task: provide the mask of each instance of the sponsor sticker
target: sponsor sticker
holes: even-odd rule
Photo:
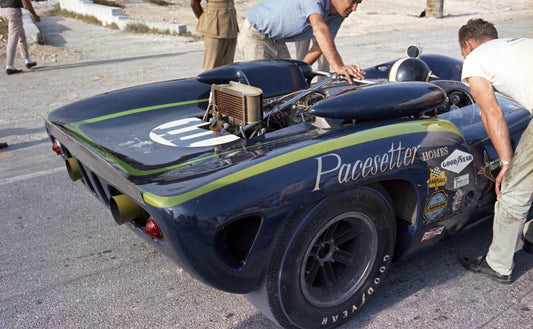
[[[440,158],[449,154],[448,147],[442,147],[440,148],[439,148],[423,152],[421,152],[423,162],[424,161],[426,161],[434,159]]]
[[[457,149],[452,152],[452,154],[445,159],[441,164],[441,168],[458,174],[462,172],[473,160],[473,156],[469,153]]]
[[[438,226],[433,228],[432,228],[425,231],[421,240],[421,242],[424,242],[429,240],[435,237],[439,236],[444,232],[445,226]]]
[[[469,174],[464,174],[466,175],[459,176],[454,178],[454,189],[458,189],[467,185],[469,185]]]
[[[460,190],[457,190],[453,198],[452,208],[453,212],[454,212],[458,211],[462,203],[464,193],[462,189],[458,189]]]
[[[427,222],[431,222],[436,220],[440,218],[443,214],[446,209],[448,202],[448,196],[444,191],[440,190],[433,193],[427,201],[424,208],[424,213],[423,215],[426,221]]]
[[[428,187],[437,189],[441,186],[445,185],[447,182],[447,177],[444,171],[443,171],[438,167],[434,167],[436,168],[430,168],[430,177],[428,181]]]
[[[486,151],[484,151],[484,165],[481,169],[477,174],[481,174],[483,175],[493,182],[495,182],[495,179],[492,173],[492,171],[496,169],[501,166],[501,163],[499,159],[497,159],[490,161],[488,155]]]
[[[369,177],[399,168],[408,167],[414,163],[418,149],[420,145],[412,147],[405,147],[400,140],[399,144],[392,143],[388,151],[363,158],[349,161],[345,161],[340,154],[334,153],[326,154],[316,158],[317,162],[317,171],[316,175],[315,186],[312,192],[320,190],[325,176],[335,175],[339,184],[349,183],[359,179]]]

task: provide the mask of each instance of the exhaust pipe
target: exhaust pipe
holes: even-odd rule
[[[72,181],[75,181],[81,178],[83,178],[82,177],[79,166],[74,158],[67,158],[65,161],[66,168],[69,175]]]
[[[110,201],[110,207],[112,215],[116,223],[120,225],[132,220],[148,216],[145,210],[129,198],[126,196],[121,194],[112,197]]]

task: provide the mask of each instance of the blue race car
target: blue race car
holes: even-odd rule
[[[473,101],[468,88],[460,82],[461,61],[438,55],[421,55],[413,48],[414,55],[368,68],[365,80],[352,81],[324,72],[315,72],[304,62],[292,60],[272,60],[238,63],[207,71],[193,78],[161,82],[110,92],[73,103],[51,112],[45,122],[55,152],[64,158],[71,180],[81,180],[95,196],[109,208],[117,224],[125,224],[198,279],[216,289],[242,294],[268,317],[285,328],[331,328],[351,319],[382,283],[392,262],[436,243],[491,218],[495,196],[493,183],[500,163],[481,121],[479,108]],[[498,100],[504,112],[515,145],[532,116],[514,101],[498,95]]]

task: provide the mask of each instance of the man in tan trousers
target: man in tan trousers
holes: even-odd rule
[[[197,31],[203,35],[204,47],[203,70],[209,70],[216,67],[233,63],[237,41],[238,27],[236,12],[233,1],[229,0],[207,0],[207,4],[205,10],[201,7],[201,0],[191,0],[191,7],[195,15],[199,20],[197,26]]]
[[[36,13],[32,5],[30,0],[0,0],[1,14],[8,25],[8,40],[6,50],[6,73],[9,75],[23,72],[14,67],[14,60],[18,42],[20,45],[20,51],[21,55],[25,60],[27,68],[31,68],[38,64],[30,59],[30,58],[23,25],[22,12],[23,7],[27,9],[33,16],[36,22],[40,22],[40,18]]]
[[[351,78],[364,79],[365,72],[359,69],[358,65],[345,65],[335,46],[334,39],[344,19],[357,9],[363,0],[261,0],[244,13],[239,38],[239,51],[245,61],[282,58],[291,58],[286,42],[302,41],[314,39],[315,41],[302,60],[311,65],[322,55],[324,56],[335,73],[346,76],[351,83]]]

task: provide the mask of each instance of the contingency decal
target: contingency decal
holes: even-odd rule
[[[423,162],[424,161],[426,161],[434,159],[440,158],[449,154],[448,147],[442,147],[435,149],[426,151],[421,153]]]
[[[490,161],[486,152],[485,150],[484,153],[484,165],[481,169],[477,174],[481,174],[485,176],[490,180],[495,183],[495,179],[492,173],[492,170],[494,170],[501,166],[501,163],[499,159],[497,159]]]
[[[440,167],[430,168],[430,177],[428,181],[428,187],[437,189],[441,186],[445,185],[447,182],[447,177],[444,171],[440,170]]]
[[[425,205],[424,209],[424,213],[423,215],[426,221],[427,222],[431,222],[436,220],[440,218],[443,214],[446,209],[448,202],[448,196],[444,191],[440,190],[433,193],[428,200]]]
[[[464,193],[462,189],[458,189],[460,190],[457,190],[453,198],[452,209],[454,213],[458,211],[460,208],[463,199]]]
[[[417,151],[420,145],[411,148],[402,146],[401,140],[398,144],[392,143],[390,149],[384,153],[371,156],[364,159],[359,159],[352,163],[343,162],[341,156],[336,153],[331,153],[315,158],[318,162],[315,185],[312,192],[320,190],[321,177],[326,174],[332,173],[336,173],[338,183],[341,184],[374,175],[398,168],[410,166],[414,162]],[[325,167],[324,162],[328,162],[329,166]]]
[[[464,186],[469,185],[469,174],[464,174],[466,175],[459,176],[454,178],[454,189],[458,189]]]
[[[457,174],[461,173],[473,160],[473,156],[469,153],[457,149],[440,164],[443,169],[451,171]]]
[[[440,236],[443,232],[445,228],[445,226],[438,226],[433,228],[432,228],[425,231],[421,240],[421,242],[425,242],[435,237]]]

